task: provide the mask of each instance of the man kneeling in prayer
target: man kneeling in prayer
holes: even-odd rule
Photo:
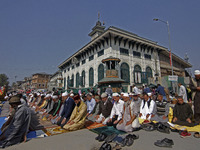
[[[69,130],[71,131],[80,129],[84,127],[85,122],[87,115],[87,108],[86,104],[82,101],[81,100],[79,95],[77,95],[74,97],[74,101],[76,105],[73,111],[69,120],[66,125],[63,126],[64,129]]]
[[[172,123],[179,124],[177,125],[190,126],[194,126],[194,123],[192,123],[192,119],[193,113],[190,105],[189,104],[184,102],[182,96],[178,96],[177,99],[178,101],[173,110],[173,118]]]
[[[168,122],[169,107],[169,103],[167,101],[163,100],[163,96],[162,94],[158,94],[157,101],[156,99],[155,105],[156,103],[155,107],[154,112],[151,117],[152,122],[153,121],[164,122]]]
[[[118,124],[117,124],[116,128],[119,130],[121,130],[127,132],[132,132],[133,127],[135,128],[138,128],[139,126],[139,122],[138,118],[135,118],[138,116],[134,115],[138,112],[136,112],[137,110],[132,108],[134,108],[135,107],[130,107],[134,105],[131,105],[131,101],[129,96],[128,93],[124,93],[123,97],[122,97],[124,101],[123,110],[123,114],[122,118]],[[132,124],[135,120],[137,123],[137,127],[136,125],[135,127],[136,123],[134,123],[134,126],[132,126]]]

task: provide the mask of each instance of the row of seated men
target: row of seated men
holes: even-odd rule
[[[62,100],[59,100],[59,97],[57,95],[53,96],[48,95],[44,98],[43,102],[34,102],[34,100],[29,104],[34,107],[36,112],[41,112],[42,116],[46,118],[54,124],[56,124],[67,130],[75,130],[79,129],[83,127],[86,119],[90,120],[94,122],[101,123],[105,124],[109,126],[113,126],[120,130],[128,132],[140,127],[139,118],[153,121],[164,122],[168,122],[169,107],[169,103],[163,99],[163,95],[158,95],[156,101],[151,99],[151,95],[144,93],[142,97],[136,94],[132,94],[124,93],[122,96],[117,93],[113,93],[112,100],[108,99],[108,95],[105,93],[101,94],[101,96],[97,95],[93,95],[89,93],[85,96],[81,97],[78,95],[69,94],[66,92],[62,94]],[[176,124],[190,126],[194,126],[194,123],[192,123],[193,112],[189,104],[183,102],[183,98],[178,96],[178,102],[175,106],[173,110],[173,118],[172,122]]]
[[[35,112],[42,114],[42,117],[50,121],[54,124],[58,124],[63,128],[67,130],[77,130],[84,127],[86,119],[105,124],[109,126],[113,126],[120,130],[127,132],[131,132],[135,129],[140,128],[139,119],[140,116],[143,119],[159,121],[160,122],[168,122],[169,104],[165,101],[163,101],[163,95],[158,95],[157,101],[151,100],[151,96],[144,92],[142,99],[136,94],[132,94],[124,93],[122,96],[117,93],[113,93],[112,100],[108,99],[108,95],[104,93],[99,96],[98,95],[94,96],[90,93],[85,97],[81,97],[78,95],[69,94],[66,92],[62,94],[62,99],[59,99],[59,95],[53,94],[55,95],[46,94],[48,95],[29,95],[27,103],[23,103],[25,102],[17,96],[13,96],[9,101],[10,105],[15,111],[9,123],[4,128],[0,137],[0,147],[4,147],[19,143],[25,140],[25,136],[28,132],[31,120],[31,111],[30,107],[35,110]],[[194,125],[191,120],[193,115],[192,110],[189,104],[183,102],[182,97],[178,97],[178,102],[175,106],[173,112],[173,122],[182,125],[192,126]]]

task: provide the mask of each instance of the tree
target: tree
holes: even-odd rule
[[[9,82],[8,79],[9,79],[6,74],[0,74],[0,86],[8,86]]]

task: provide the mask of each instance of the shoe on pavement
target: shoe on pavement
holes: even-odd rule
[[[153,144],[159,147],[165,147],[172,148],[172,144],[168,143],[163,140],[159,141],[158,141]]]
[[[192,134],[186,131],[182,131],[180,135],[181,135],[182,138],[188,137],[192,136],[190,135]]]
[[[200,136],[199,132],[195,132],[194,135],[195,138],[200,138]]]
[[[113,148],[112,150],[121,150],[121,148],[120,144],[116,144]]]
[[[170,145],[174,145],[174,143],[172,139],[165,138],[161,140],[157,140],[161,142],[164,141],[167,143],[172,144]]]

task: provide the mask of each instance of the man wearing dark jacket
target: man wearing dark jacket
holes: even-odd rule
[[[15,109],[15,113],[9,125],[8,126],[0,136],[0,147],[2,148],[19,143],[24,141],[25,139],[26,134],[27,134],[31,119],[31,115],[30,110],[26,105],[22,105],[19,97],[15,96],[14,96],[10,99],[9,103],[11,106],[11,107]]]
[[[175,106],[173,110],[173,118],[172,123],[173,123],[186,126],[194,126],[194,122],[193,124],[191,120],[192,120],[193,113],[190,105],[189,104],[184,102],[182,96],[178,96],[178,102]]]
[[[101,102],[99,106],[99,111],[96,116],[95,119],[96,117],[96,122],[99,123],[101,123],[106,124],[106,123],[109,119],[110,114],[113,106],[112,102],[109,100],[108,99],[108,95],[106,93],[102,93],[101,98],[102,100],[102,104]]]
[[[57,125],[61,126],[62,127],[67,123],[70,118],[72,112],[75,106],[74,100],[70,97],[68,96],[64,104],[64,108],[60,117],[58,120]]]

